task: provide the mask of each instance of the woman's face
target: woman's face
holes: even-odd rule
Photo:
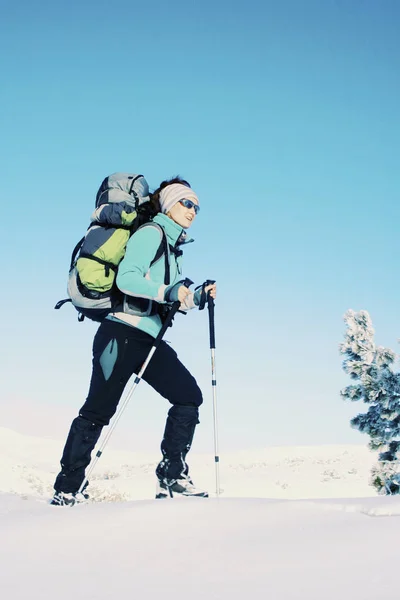
[[[170,210],[167,214],[172,220],[185,229],[189,228],[192,224],[196,216],[196,209],[193,205],[190,209],[181,202],[183,202],[198,206],[197,202],[184,200],[182,201],[178,201]]]

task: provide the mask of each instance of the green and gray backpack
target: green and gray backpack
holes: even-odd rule
[[[116,173],[105,178],[100,187],[96,196],[95,210],[91,218],[91,222],[85,235],[74,248],[71,259],[68,282],[68,299],[59,301],[54,308],[59,309],[65,302],[71,302],[79,313],[79,320],[83,321],[84,317],[100,322],[124,300],[115,283],[118,266],[125,254],[127,242],[132,234],[141,226],[151,220],[154,215],[151,208],[148,183],[143,176],[125,173]],[[163,255],[165,242],[164,236],[155,259]]]

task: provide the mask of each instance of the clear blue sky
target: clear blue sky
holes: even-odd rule
[[[94,323],[78,324],[75,311],[68,305],[59,312],[52,310],[56,301],[64,297],[71,250],[86,229],[98,187],[105,176],[116,171],[143,172],[154,189],[162,179],[178,173],[190,181],[200,197],[202,210],[191,232],[197,241],[185,254],[185,273],[198,283],[207,278],[218,279],[219,293],[216,311],[218,391],[221,453],[226,449],[286,444],[367,443],[367,438],[349,428],[349,419],[362,405],[348,406],[341,401],[338,391],[348,383],[337,348],[345,332],[341,316],[348,308],[369,310],[377,332],[377,343],[396,349],[400,330],[399,272],[400,86],[400,4],[394,0],[217,1],[34,1],[3,0],[0,36],[2,67],[0,160],[2,208],[1,406],[0,424],[36,434],[62,437],[85,397],[89,381]],[[178,319],[167,337],[203,387],[205,399],[195,449],[212,451],[212,416],[207,314],[195,313]],[[168,406],[142,383],[115,435],[134,451],[157,449]]]

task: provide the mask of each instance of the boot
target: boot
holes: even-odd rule
[[[189,475],[182,475],[181,477],[175,480],[161,479],[157,478],[156,499],[160,499],[173,498],[177,496],[184,496],[201,497],[205,498],[209,496],[207,492],[200,489],[195,486]]]
[[[65,494],[76,494],[85,476],[85,469],[89,465],[91,458],[91,453],[97,442],[101,433],[102,427],[79,416],[72,423],[66,443],[61,461],[62,470],[57,477],[54,486],[56,492],[62,492]]]
[[[159,499],[178,495],[208,497],[208,493],[197,489],[189,476],[189,468],[186,462],[186,456],[190,449],[193,439],[196,425],[198,424],[198,408],[194,406],[188,406],[174,405],[169,411],[161,447],[163,458],[156,469],[157,483],[156,498]]]
[[[85,493],[73,493],[55,492],[54,496],[50,502],[50,505],[61,506],[73,506],[76,504],[86,503],[89,499],[89,494]]]

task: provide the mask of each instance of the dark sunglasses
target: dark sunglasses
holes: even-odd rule
[[[188,199],[182,199],[184,200],[179,200],[179,203],[182,204],[185,208],[190,209],[194,209],[196,216],[200,210],[200,206],[192,201]]]

